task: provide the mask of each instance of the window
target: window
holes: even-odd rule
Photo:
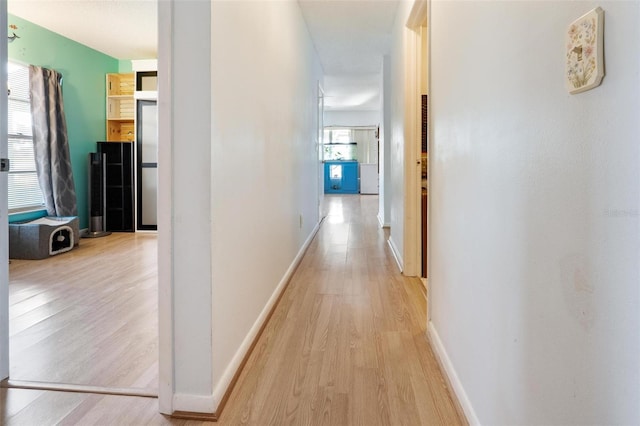
[[[44,203],[42,193],[37,179],[31,123],[31,119],[29,95],[29,72],[28,67],[9,62],[8,67],[8,83],[10,91],[8,101],[8,153],[11,168],[8,177],[8,207],[10,213],[42,207]]]
[[[357,145],[353,137],[354,130],[352,128],[324,127],[323,152],[323,161],[346,160],[357,160],[358,154]]]
[[[330,179],[335,180],[341,180],[342,178],[342,165],[330,165]]]
[[[324,128],[324,136],[323,143],[327,144],[336,143],[347,143],[352,142],[352,133],[350,128]]]

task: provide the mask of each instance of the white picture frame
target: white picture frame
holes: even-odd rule
[[[567,90],[572,94],[580,93],[594,88],[600,85],[604,76],[603,27],[604,10],[598,6],[569,25],[566,35],[566,67],[565,78]]]

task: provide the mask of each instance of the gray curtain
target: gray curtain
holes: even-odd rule
[[[62,77],[57,71],[31,65],[29,69],[32,125],[37,174],[40,186],[43,194],[48,215],[53,216],[77,216],[77,203],[69,151],[69,147],[63,103],[61,83]]]

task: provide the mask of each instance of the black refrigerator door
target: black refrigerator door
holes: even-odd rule
[[[137,107],[137,220],[137,230],[157,230],[157,192],[158,182],[157,169],[158,145],[157,100],[137,100]]]

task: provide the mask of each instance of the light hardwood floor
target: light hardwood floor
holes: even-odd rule
[[[69,252],[41,260],[12,260],[9,268],[10,282],[10,379],[15,380],[78,384],[111,387],[127,387],[157,389],[157,286],[156,235],[139,233],[115,233],[106,237],[95,239],[81,239],[79,246]]]
[[[380,229],[376,218],[378,198],[374,196],[327,196],[326,201],[328,215],[281,299],[230,395],[219,420],[218,425],[316,425],[449,425],[466,424],[457,413],[425,334],[426,304],[420,280],[403,277],[398,271],[387,246],[385,233]],[[147,398],[81,394],[15,389],[0,389],[0,411],[6,424],[116,424],[123,425],[156,424],[194,425],[203,423],[169,418],[157,413],[157,399]]]

